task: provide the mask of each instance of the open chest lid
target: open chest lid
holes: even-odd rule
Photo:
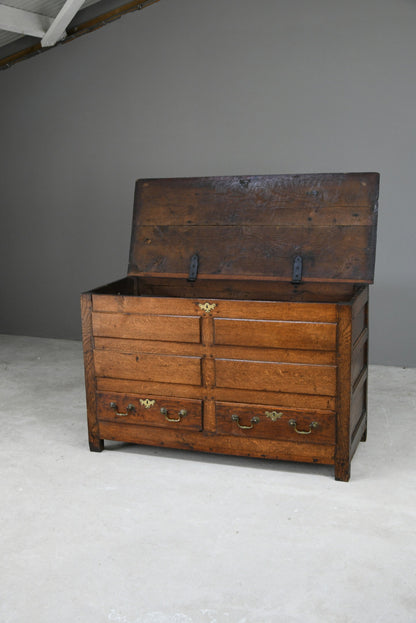
[[[246,279],[268,279],[298,283],[302,281],[372,283],[374,274],[379,173],[317,174],[149,179],[137,180],[136,187],[128,274],[158,277],[185,277],[191,280],[209,278]]]

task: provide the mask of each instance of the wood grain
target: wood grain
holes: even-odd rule
[[[273,225],[276,214],[289,209],[294,210],[303,208],[309,211],[353,206],[365,208],[370,208],[377,202],[379,177],[378,173],[354,173],[346,174],[330,173],[328,174],[309,174],[217,177],[150,179],[137,181],[135,192],[135,212],[139,214],[143,223],[147,225],[163,223],[162,216],[166,217],[166,225],[195,224],[234,224],[240,221],[248,225],[259,223]],[[296,222],[296,218],[291,218],[290,223]]]
[[[159,395],[169,397],[181,397],[195,399],[201,399],[202,397],[200,385],[193,385],[169,382],[149,381],[119,378],[97,377],[96,382],[97,390],[108,392],[127,393],[153,395]]]
[[[333,396],[336,392],[336,366],[314,366],[290,364],[280,364],[272,362],[262,362],[242,361],[226,359],[219,359],[215,361],[216,371],[216,387],[251,389],[264,392],[270,391],[281,392],[315,394]]]
[[[281,410],[274,405],[253,405],[229,403],[216,403],[217,433],[241,436],[247,438],[279,439],[283,440],[300,441],[307,443],[324,443],[335,444],[335,418],[334,413],[319,411],[288,409]],[[267,417],[267,413],[275,411],[281,415],[274,421]],[[297,429],[303,432],[297,433],[294,427],[289,424],[289,420],[295,420]],[[238,423],[232,419],[233,414],[239,417]],[[311,428],[312,421],[318,424],[317,428]],[[252,417],[259,418],[257,423],[252,422]],[[238,425],[245,426],[252,426],[252,428],[242,428]]]
[[[97,418],[96,395],[96,373],[94,365],[93,348],[92,319],[92,298],[90,293],[83,293],[81,296],[81,308],[82,334],[84,361],[84,367],[86,394],[89,445],[91,451],[99,452],[103,450],[104,444],[103,440],[100,435],[99,424]]]
[[[214,397],[216,401],[239,402],[258,404],[264,402],[265,399],[271,403],[275,404],[280,410],[283,408],[308,409],[329,410],[334,411],[336,407],[336,403],[335,396],[330,396],[298,393],[290,392],[268,391],[266,395],[264,391],[238,388],[226,388],[216,387],[214,391]]]
[[[142,314],[142,315],[119,313],[102,313],[94,312],[92,316],[93,336],[100,336],[122,338],[128,338],[152,340],[168,341],[184,343],[200,343],[200,318],[188,316],[170,316]]]
[[[205,315],[201,320],[201,331],[202,347],[204,351],[204,355],[202,359],[202,393],[204,397],[204,430],[213,433],[216,429],[215,406],[214,401],[214,391],[216,382],[215,375],[215,368],[213,348],[214,333],[213,320],[210,315]]]
[[[132,296],[119,296],[92,294],[94,312],[110,312],[132,314],[186,316],[205,316],[205,312],[198,305],[208,303],[215,303],[216,307],[209,314],[214,317],[224,317],[240,319],[279,320],[314,322],[335,322],[337,318],[337,308],[335,303],[282,302],[256,300],[248,301],[218,299],[207,297],[194,299]]]
[[[351,299],[354,289],[354,284],[349,283],[339,284],[333,282],[324,284],[311,282],[296,285],[286,282],[281,282],[271,279],[248,280],[244,278],[231,280],[223,277],[213,279],[204,275],[200,275],[196,282],[188,282],[186,278],[160,277],[134,277],[138,282],[141,296],[148,296],[192,298],[203,298],[249,300],[312,302],[326,303],[331,302],[347,301]]]
[[[350,438],[352,438],[354,431],[364,412],[366,411],[365,406],[365,396],[364,396],[366,389],[363,382],[355,393],[353,394],[351,402],[350,421]]]
[[[164,430],[162,437],[157,429],[150,427],[104,422],[100,425],[105,439],[115,440],[146,445],[170,448],[177,448],[197,451],[240,456],[248,456],[269,459],[333,465],[334,461],[334,446],[327,444],[316,444],[273,440],[255,439],[248,439],[236,436],[216,435],[207,435],[196,432],[188,431]]]
[[[162,353],[183,356],[202,356],[208,353],[215,358],[227,358],[253,360],[262,360],[279,362],[321,364],[332,365],[336,363],[336,355],[334,351],[309,350],[280,348],[260,348],[245,346],[212,345],[208,349],[206,344],[197,344],[173,342],[166,342],[150,340],[120,339],[116,338],[94,337],[95,349],[103,349],[135,354],[141,352],[158,354]]]
[[[185,383],[191,385],[201,385],[201,359],[197,357],[183,357],[166,355],[140,354],[136,355],[102,350],[95,350],[94,355],[94,363],[97,376],[124,379],[171,383]]]
[[[352,386],[351,373],[352,333],[351,325],[352,309],[350,305],[340,305],[338,312],[339,317],[338,324],[338,364],[337,387],[337,438],[335,458],[335,480],[348,481],[350,477],[350,418]]]
[[[353,342],[352,361],[352,366],[359,367],[355,362],[357,351],[362,350],[362,369],[356,377],[352,376],[352,398],[350,427],[351,435],[351,449],[350,454],[353,455],[358,445],[356,441],[357,430],[360,429],[360,436],[359,440],[366,441],[367,437],[368,392],[368,363],[369,341],[369,289],[367,285],[353,297],[352,304],[352,338]],[[360,327],[363,327],[360,333],[358,334]],[[357,397],[357,393],[360,397],[360,402]],[[361,416],[364,424],[359,419]],[[357,318],[361,319],[357,324]]]
[[[146,426],[152,426],[160,428],[170,428],[192,430],[202,430],[202,404],[200,400],[192,400],[176,397],[172,399],[162,396],[156,396],[149,394],[122,394],[113,392],[97,393],[97,409],[99,421],[111,421],[123,424],[132,424]],[[155,402],[151,406],[145,407],[139,399]],[[180,416],[180,411],[186,411],[186,415]],[[160,410],[166,409],[166,414]],[[113,403],[117,407],[111,407]]]
[[[375,225],[377,218],[377,207],[379,176],[375,173],[361,174],[331,174],[170,179],[137,181],[128,274],[152,274],[186,275],[189,270],[190,255],[198,252],[200,263],[198,275],[233,276],[271,276],[282,281],[291,281],[293,259],[297,254],[303,257],[303,280],[371,282],[374,271]]]
[[[134,244],[134,255],[129,267],[129,274],[170,274],[185,275],[189,274],[190,254],[198,253],[200,261],[198,274],[234,276],[241,275],[245,277],[267,276],[279,280],[292,281],[294,255],[301,255],[303,259],[302,281],[317,280],[324,282],[328,280],[361,282],[370,283],[373,277],[373,266],[368,249],[371,242],[371,227],[358,226],[297,228],[284,226],[218,227],[214,231],[212,226],[141,226]]]
[[[179,396],[197,399],[203,399],[207,398],[207,393],[203,387],[179,384],[141,381],[122,379],[96,377],[97,391],[108,391],[120,393],[143,393],[151,395],[161,395],[169,397]],[[330,396],[271,391],[267,395],[267,400],[273,402],[281,408],[288,407],[303,409],[335,410],[336,406],[335,396]],[[235,388],[237,389],[216,387],[209,394],[213,400],[233,402],[258,403],[264,401],[265,395],[263,391]]]
[[[366,329],[364,329],[360,337],[357,341],[355,346],[353,347],[351,361],[351,377],[352,387],[355,384],[359,376],[365,367],[367,369],[367,335],[368,333]]]
[[[336,324],[304,322],[274,321],[241,320],[216,318],[214,322],[215,336],[215,344],[228,345],[240,345],[263,348],[281,348],[314,350],[336,350]]]

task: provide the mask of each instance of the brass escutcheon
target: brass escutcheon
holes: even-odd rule
[[[216,306],[215,302],[211,304],[207,302],[203,304],[201,303],[199,303],[199,305],[200,309],[207,313],[211,312]]]
[[[140,399],[140,404],[146,408],[147,409],[155,405],[155,400],[151,400],[147,398],[145,399]]]
[[[265,413],[266,417],[270,418],[271,421],[274,422],[283,416],[283,412],[269,411],[265,411]]]

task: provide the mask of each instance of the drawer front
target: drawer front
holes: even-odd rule
[[[215,362],[217,387],[235,389],[233,388],[264,391],[335,396],[336,390],[336,366],[296,364],[284,364],[272,362],[254,361],[243,361],[228,359],[217,359]]]
[[[220,434],[248,437],[325,444],[335,444],[335,413],[309,410],[297,410],[281,408],[275,405],[252,405],[237,403],[216,403],[216,431]]]
[[[94,357],[95,370],[98,377],[104,377],[154,382],[175,383],[190,385],[201,385],[201,357],[187,357],[164,355],[122,353],[109,350],[94,350]]]
[[[119,313],[106,313],[96,312],[92,314],[93,332],[93,336],[123,338],[175,342],[200,343],[200,318],[195,316],[194,317],[182,316],[144,315]]]
[[[239,345],[251,347],[270,348],[283,348],[309,350],[336,350],[336,323],[324,323],[291,321],[280,321],[244,320],[220,318],[214,318],[215,344],[222,345]]]
[[[146,396],[142,397],[134,394],[127,394],[107,392],[97,394],[97,411],[99,420],[130,424],[134,424],[166,428],[179,428],[198,431],[202,429],[202,404],[200,400],[193,400],[177,398],[168,398],[156,396]]]

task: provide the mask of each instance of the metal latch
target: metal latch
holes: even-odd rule
[[[187,280],[190,282],[194,282],[197,278],[199,262],[199,258],[198,254],[194,254],[191,258],[190,262],[189,275]]]
[[[302,257],[300,256],[296,256],[293,261],[292,282],[293,284],[297,284],[301,283],[302,279]]]

